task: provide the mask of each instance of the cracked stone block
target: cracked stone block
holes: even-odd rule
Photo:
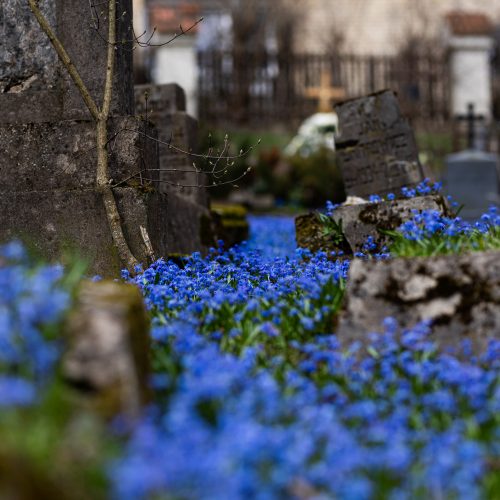
[[[108,417],[120,414],[136,420],[149,399],[150,351],[149,321],[141,293],[136,286],[111,281],[91,282],[83,282],[78,291],[75,306],[69,317],[66,330],[69,347],[63,359],[63,377],[73,386],[81,391],[86,397],[88,403]]]
[[[413,217],[413,211],[436,210],[446,215],[450,211],[443,197],[439,195],[426,196],[388,201],[341,206],[336,209],[331,217],[342,229],[340,238],[335,241],[335,236],[330,233],[325,233],[325,225],[321,223],[318,214],[314,213],[298,216],[295,221],[297,246],[315,251],[322,250],[328,252],[333,251],[337,252],[341,251],[349,255],[362,251],[368,236],[372,237],[378,251],[390,243],[390,237],[382,231],[394,231],[405,221]]]
[[[413,187],[424,179],[424,171],[419,161],[417,147],[413,132],[408,122],[401,114],[397,97],[393,91],[386,90],[337,104],[336,110],[339,120],[340,134],[336,141],[336,153],[341,170],[347,195],[368,198],[371,194],[385,195],[399,192],[403,186]]]
[[[97,162],[95,134],[95,123],[91,121],[59,121],[51,123],[37,123],[0,125],[0,192],[21,191],[36,191],[66,189],[83,189],[95,187]],[[109,171],[114,184],[126,179],[125,185],[140,183],[140,174],[148,167],[147,177],[155,183],[158,178],[158,144],[153,140],[145,140],[144,129],[149,136],[156,137],[156,131],[152,125],[136,120],[133,116],[114,117],[110,123],[108,136],[110,140]]]
[[[113,243],[109,229],[103,202],[99,193],[93,189],[84,190],[34,191],[3,193],[0,199],[0,242],[6,242],[17,238],[23,241],[39,255],[48,260],[55,261],[70,259],[76,256],[89,262],[89,273],[117,277],[123,267]],[[159,256],[167,252],[159,233],[167,216],[166,201],[163,194],[145,192],[132,188],[121,188],[114,191],[115,197],[123,224],[125,236],[134,254],[140,262],[147,264],[150,258],[145,244],[140,233],[140,226],[145,227],[150,235],[155,253]]]
[[[88,119],[90,115],[83,100],[69,76],[59,62],[56,53],[31,12],[26,0],[1,0],[0,5],[0,31],[2,35],[2,48],[0,55],[0,123],[37,123],[50,121],[74,119]],[[107,44],[106,13],[100,16],[101,31],[98,35],[93,28],[93,13],[89,3],[78,0],[40,0],[40,7],[63,44],[96,103],[101,103],[106,71]],[[115,71],[113,87],[112,113],[120,115],[133,114],[134,110],[132,64],[132,35],[131,28],[132,0],[117,0],[117,39],[124,41],[122,50],[115,50]]]
[[[380,261],[353,260],[350,268],[344,309],[340,317],[337,332],[341,342],[345,345],[358,340],[366,343],[369,332],[380,332],[383,319],[389,316],[395,318],[402,328],[409,328],[424,320],[431,320],[433,325],[431,336],[444,349],[459,349],[462,340],[469,339],[476,353],[486,349],[488,340],[492,338],[500,339],[500,251],[467,254],[409,259],[402,258]]]
[[[202,159],[183,153],[182,151],[198,153],[198,121],[185,112],[185,94],[182,88],[175,84],[155,85],[148,84],[135,86],[136,112],[156,125],[158,132],[159,145],[160,191],[167,193],[173,193],[194,203],[209,207],[209,199],[207,187],[208,181],[207,176],[196,171],[206,162]],[[148,99],[144,99],[147,93]]]

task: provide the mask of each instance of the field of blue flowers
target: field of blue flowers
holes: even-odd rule
[[[133,277],[124,272],[123,279],[135,283],[142,291],[152,319],[154,402],[134,432],[121,436],[111,427],[93,464],[105,494],[118,499],[354,499],[461,499],[500,498],[500,343],[492,341],[487,351],[478,356],[467,355],[467,345],[463,345],[461,358],[441,353],[429,338],[429,325],[422,324],[404,332],[388,317],[366,351],[357,346],[341,347],[334,334],[336,316],[341,305],[350,261],[333,260],[323,253],[312,254],[295,248],[293,220],[269,216],[251,218],[252,233],[249,242],[233,250],[216,249],[206,258],[196,254],[180,263],[161,260]],[[17,242],[0,249],[0,430],[3,435],[29,434],[29,424],[39,421],[57,383],[57,362],[64,346],[58,332],[71,301],[75,278],[57,266],[34,265]],[[402,226],[392,254],[431,254],[497,247],[500,217],[493,209],[475,224],[426,212]],[[24,438],[22,452],[48,463],[58,463],[59,445],[45,444],[56,430],[40,430],[35,445]],[[13,437],[0,444],[0,453],[6,445],[19,446]],[[64,423],[58,423],[58,432],[63,432]]]

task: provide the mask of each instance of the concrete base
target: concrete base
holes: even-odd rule
[[[83,190],[35,191],[27,192],[0,192],[0,243],[19,238],[44,259],[66,262],[76,256],[89,261],[89,274],[117,277],[123,267],[112,241],[101,196],[93,189]],[[150,258],[140,232],[141,225],[147,229],[156,258],[164,257],[171,253],[191,253],[195,251],[202,251],[215,244],[208,211],[173,195],[166,195],[154,191],[148,192],[133,188],[119,188],[114,191],[123,224],[124,233],[133,253],[140,262],[147,265]]]

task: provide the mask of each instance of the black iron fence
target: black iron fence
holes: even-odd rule
[[[446,122],[449,118],[449,73],[445,56],[429,54],[418,56],[388,56],[320,55],[277,54],[266,52],[243,52],[211,50],[199,53],[199,111],[201,120],[211,123],[238,123],[250,125],[260,125],[278,123],[294,125],[318,110],[319,95],[311,97],[322,90],[324,96],[330,92],[337,100],[363,95],[387,88],[394,89],[398,94],[403,112],[414,122]]]

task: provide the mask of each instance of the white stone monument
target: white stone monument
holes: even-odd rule
[[[481,13],[461,11],[453,11],[446,16],[446,35],[450,53],[451,93],[451,112],[452,116],[467,114],[469,104],[473,104],[476,113],[483,115],[487,122],[491,119],[492,109],[492,81],[490,57],[494,42],[492,36],[493,24],[487,16]]]

